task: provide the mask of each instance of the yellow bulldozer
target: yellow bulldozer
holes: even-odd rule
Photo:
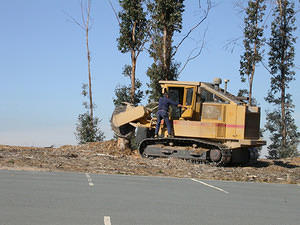
[[[191,160],[197,162],[207,162],[215,165],[242,164],[257,160],[258,156],[257,148],[266,144],[266,142],[260,138],[260,108],[256,106],[249,106],[245,97],[238,97],[231,94],[227,91],[227,84],[228,80],[225,80],[225,86],[223,90],[220,85],[223,81],[219,78],[215,78],[213,83],[203,82],[160,81],[162,92],[167,91],[170,99],[182,105],[180,108],[171,106],[169,113],[169,119],[172,124],[173,132],[174,136],[168,137],[166,127],[162,120],[158,138],[154,138],[154,132],[157,120],[152,109],[142,106],[133,106],[129,104],[116,108],[111,119],[111,125],[114,132],[120,138],[130,139],[135,134],[141,156],[146,157],[173,157]]]

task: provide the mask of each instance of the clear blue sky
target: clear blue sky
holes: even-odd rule
[[[0,39],[0,94],[1,98],[0,113],[0,144],[39,146],[72,144],[76,144],[74,133],[78,114],[84,112],[82,105],[81,87],[82,83],[87,83],[87,65],[84,32],[76,25],[69,22],[65,12],[77,19],[80,19],[80,0],[74,0],[63,1],[59,0],[2,0],[0,10],[0,25],[2,29]],[[218,0],[216,6],[212,9],[208,19],[198,30],[194,32],[191,39],[184,43],[176,56],[177,62],[184,62],[188,54],[196,46],[193,40],[200,40],[207,27],[207,32],[204,49],[200,57],[190,63],[180,76],[180,80],[193,81],[210,81],[215,77],[230,79],[229,90],[235,94],[239,88],[245,88],[246,84],[241,84],[239,73],[239,63],[242,49],[239,45],[232,52],[223,48],[228,40],[242,36],[243,17],[234,9],[234,0]],[[108,140],[112,136],[109,121],[113,108],[112,102],[115,86],[129,82],[121,74],[123,65],[130,62],[130,54],[121,54],[117,49],[118,24],[107,0],[93,0],[92,5],[93,26],[90,35],[90,44],[92,57],[93,97],[97,106],[95,114],[102,119],[101,125]],[[255,75],[254,86],[254,95],[259,102],[262,109],[262,118],[261,127],[265,121],[265,112],[270,106],[264,101],[269,85],[269,73],[260,65]],[[199,20],[198,0],[186,0],[186,10],[184,14],[184,28],[181,34],[176,34],[175,43]],[[298,90],[300,69],[295,69],[297,79],[290,86],[290,91],[296,106],[294,115],[299,128],[300,126],[300,95]],[[152,61],[145,51],[138,59],[137,66],[137,77],[142,80],[145,88],[148,81],[145,72]],[[295,64],[300,68],[300,39],[297,40]],[[300,19],[298,14],[296,25],[300,26]],[[113,3],[118,10],[117,0],[112,0]],[[299,36],[300,29],[295,33]]]

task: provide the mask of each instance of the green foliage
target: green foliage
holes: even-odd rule
[[[119,13],[120,23],[120,35],[118,39],[118,49],[123,53],[131,52],[131,66],[125,66],[123,74],[131,79],[131,86],[124,85],[116,87],[115,91],[116,97],[114,100],[114,104],[117,105],[124,101],[129,102],[135,105],[138,104],[143,96],[143,92],[140,91],[141,86],[141,82],[137,79],[135,75],[136,65],[137,59],[140,53],[143,49],[147,36],[147,27],[146,12],[144,12],[143,7],[144,0],[119,0],[120,5],[122,9]]]
[[[96,117],[94,117],[92,122],[92,120],[90,115],[88,112],[81,114],[79,114],[78,118],[78,122],[76,125],[76,130],[75,134],[76,138],[79,143],[80,144],[84,144],[88,142],[97,142],[101,141],[105,138],[104,134],[99,127],[100,120]]]
[[[118,85],[115,89],[115,97],[113,100],[114,105],[117,106],[122,105],[123,102],[131,102],[131,86],[129,85]],[[135,93],[133,105],[138,105],[141,101],[144,95],[143,91],[141,90],[142,84],[139,79],[136,79],[135,82],[136,91]],[[131,68],[131,66],[127,65],[126,64],[123,70],[123,75],[130,78]]]
[[[79,114],[78,118],[78,122],[76,124],[76,128],[75,135],[77,140],[79,144],[83,144],[89,142],[93,142],[102,141],[105,137],[99,126],[100,122],[101,122],[98,117],[93,116],[93,119],[89,111],[90,107],[86,101],[84,101],[83,104],[84,108],[88,111],[82,114]],[[82,84],[82,90],[81,94],[84,96],[82,97],[89,98],[87,90],[88,85],[86,84]],[[95,106],[93,103],[93,107],[95,108]]]
[[[264,28],[262,22],[263,22],[264,12],[267,6],[264,4],[265,0],[248,0],[248,6],[246,9],[246,15],[244,19],[244,38],[243,42],[244,48],[245,53],[241,56],[240,65],[240,74],[242,82],[246,82],[246,77],[249,84],[249,97],[252,98],[252,84],[255,71],[255,65],[261,61],[263,52],[261,48],[266,40],[263,38],[263,34]],[[250,103],[252,99],[249,99]]]
[[[247,89],[239,89],[237,95],[239,97],[246,97],[248,94],[249,93]]]
[[[166,27],[174,32],[181,32],[182,26],[182,14],[184,11],[184,3],[183,5],[184,0],[154,0],[148,2],[148,9],[154,22],[154,26],[158,28],[159,30],[163,30],[165,26]]]
[[[151,95],[149,95],[149,101],[156,101],[160,98],[161,91],[159,83],[158,84],[159,80],[176,80],[178,77],[178,72],[179,64],[173,60],[173,54],[174,46],[172,46],[174,33],[176,32],[180,33],[182,29],[182,14],[184,11],[184,0],[149,0],[147,6],[151,16],[152,21],[151,26],[152,30],[151,39],[152,42],[150,46],[149,53],[155,62],[148,68],[147,75],[150,79],[148,86],[151,89],[146,92]]]
[[[300,135],[297,131],[297,127],[292,115],[294,107],[292,103],[291,95],[286,92],[289,87],[289,83],[295,79],[295,72],[292,70],[294,66],[294,44],[296,43],[296,39],[294,35],[296,28],[294,24],[295,22],[295,17],[294,4],[287,0],[282,0],[280,4],[276,4],[273,15],[274,19],[271,26],[272,32],[269,43],[270,47],[269,58],[269,64],[271,76],[271,87],[265,100],[275,106],[274,112],[267,112],[267,121],[266,128],[271,134],[271,139],[272,143],[268,146],[270,159],[271,158],[292,157],[298,154],[297,149]]]
[[[115,106],[122,105],[123,102],[131,102],[131,97],[130,95],[131,91],[131,87],[129,86],[124,85],[120,85],[116,87],[115,92],[115,99],[113,99],[113,102]],[[135,95],[133,105],[138,105],[143,97],[144,96],[143,91],[139,90],[142,85],[140,81],[137,78],[136,81],[136,90],[137,88]]]
[[[265,40],[263,37],[263,31],[264,29],[262,25],[264,13],[266,6],[264,3],[264,0],[251,0],[248,2],[248,6],[246,10],[246,16],[244,20],[244,38],[243,45],[244,43],[245,53],[241,56],[240,67],[240,73],[242,81],[243,82],[247,81],[246,80],[245,76],[250,76],[253,70],[253,65],[261,61],[262,57],[262,53],[261,48]],[[256,48],[256,52],[254,52],[254,48]]]
[[[132,50],[139,51],[144,44],[147,34],[146,30],[147,26],[146,13],[144,12],[142,4],[143,4],[144,0],[119,0],[120,5],[123,11],[119,12],[120,24],[120,37],[117,39],[118,43],[118,48],[123,54]],[[132,33],[135,29],[134,34]]]
[[[88,97],[88,93],[87,88],[88,88],[88,84],[84,83],[82,85],[82,93],[81,91],[82,96],[87,97]],[[89,110],[89,106],[87,101],[85,101],[81,104],[83,105],[85,109]]]
[[[267,112],[267,122],[265,127],[271,134],[270,139],[271,143],[268,147],[268,158],[274,158],[272,159],[291,157],[298,156],[299,154],[297,148],[299,141],[300,134],[297,130],[297,125],[296,127],[294,119],[292,116],[292,110],[288,111],[285,116],[285,122],[287,130],[286,145],[283,144],[283,137],[281,131],[283,129],[281,113],[279,108],[275,111],[271,112]]]
[[[271,89],[266,100],[271,103],[278,104],[280,101],[280,99],[273,96],[273,94],[276,94],[281,91],[282,88],[289,88],[288,83],[295,79],[295,72],[291,70],[294,66],[294,45],[296,42],[296,37],[294,37],[293,33],[296,29],[295,24],[295,17],[294,4],[289,3],[289,1],[282,1],[283,19],[280,15],[280,8],[277,6],[274,13],[275,19],[272,23],[271,27],[272,31],[272,36],[269,42],[270,47],[269,58],[269,65],[271,72]]]
[[[240,97],[248,97],[249,95],[249,93],[247,89],[239,89],[238,92],[237,96]],[[254,106],[258,106],[258,102],[257,102],[256,98],[252,98],[252,104],[250,105]]]
[[[148,68],[147,72],[147,76],[150,78],[150,83],[146,85],[150,88],[146,91],[147,96],[148,94],[149,96],[149,102],[153,101],[154,102],[158,102],[158,101],[161,96],[161,88],[159,82],[159,81],[164,79],[165,75],[164,70],[162,64],[159,63],[158,65],[154,63]],[[179,64],[177,63],[172,63],[171,65],[170,72],[168,75],[167,80],[177,80],[178,76],[178,72]]]

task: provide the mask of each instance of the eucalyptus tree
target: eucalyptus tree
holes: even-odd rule
[[[297,127],[294,119],[292,115],[294,111],[294,106],[292,102],[292,96],[288,92],[290,82],[295,81],[294,62],[295,51],[294,46],[296,42],[295,32],[296,28],[295,24],[296,16],[295,18],[294,2],[287,0],[276,0],[276,6],[273,13],[274,19],[271,25],[271,37],[269,41],[270,48],[269,55],[269,65],[271,76],[271,85],[265,100],[270,103],[275,107],[274,111],[267,112],[267,122],[265,127],[271,134],[271,143],[268,147],[269,157],[274,158],[291,157],[299,154],[297,150],[297,146],[299,142],[300,133],[297,131]]]
[[[118,48],[122,53],[126,53],[130,52],[131,56],[130,76],[128,72],[128,66],[124,66],[127,71],[124,70],[123,74],[128,74],[131,80],[130,102],[134,104],[136,103],[135,99],[136,83],[136,69],[137,59],[142,50],[147,39],[147,31],[148,27],[147,24],[146,13],[143,8],[144,0],[119,0],[121,10],[118,15],[119,20],[120,34],[117,40],[118,42]]]
[[[113,102],[115,106],[119,106],[123,105],[124,102],[131,102],[131,104],[136,105],[138,105],[141,101],[144,95],[143,91],[141,90],[142,84],[142,83],[139,79],[135,79],[135,89],[134,99],[132,103],[131,94],[131,86],[125,85],[119,85],[115,88],[114,93],[115,91],[115,97],[113,100]],[[132,72],[131,66],[127,65],[126,64],[123,70],[123,75],[126,77],[131,77],[131,70]]]
[[[151,13],[151,16],[154,23],[153,25],[156,32],[161,35],[155,37],[158,39],[155,44],[153,41],[154,49],[157,45],[161,45],[160,59],[163,67],[164,73],[164,79],[167,80],[170,75],[170,72],[172,49],[173,36],[175,32],[181,32],[182,26],[182,14],[184,10],[184,3],[183,5],[184,0],[156,0],[148,4],[148,8]]]
[[[88,74],[88,84],[83,84],[82,88],[82,92],[81,94],[89,99],[89,105],[87,102],[83,102],[86,112],[82,114],[79,114],[78,118],[78,122],[76,124],[76,129],[75,134],[76,138],[80,144],[90,142],[102,141],[105,138],[104,133],[101,129],[99,125],[100,121],[101,121],[98,117],[94,116],[94,106],[92,92],[92,85],[91,62],[91,57],[89,41],[89,33],[91,29],[91,0],[81,0],[81,21],[76,20],[74,17],[67,15],[72,22],[80,27],[84,31],[85,37],[85,43],[87,60]]]
[[[147,69],[147,75],[150,79],[148,86],[150,89],[146,92],[150,94],[149,101],[153,100],[157,101],[160,95],[161,91],[158,81],[161,80],[176,80],[180,74],[186,67],[188,63],[198,57],[202,52],[204,40],[202,40],[202,45],[194,48],[189,55],[185,63],[182,65],[175,60],[175,56],[182,45],[190,36],[192,32],[196,30],[207,18],[212,5],[210,0],[206,0],[204,4],[200,4],[199,0],[198,21],[190,26],[180,40],[177,36],[175,44],[174,35],[182,32],[183,14],[185,9],[184,0],[149,0],[147,5],[149,13],[151,17],[151,28],[150,36],[151,44],[149,50],[150,55],[153,59],[153,64]]]
[[[182,29],[182,14],[184,10],[184,0],[150,0],[147,5],[151,18],[151,32],[152,30],[151,39],[151,44],[149,52],[154,61],[152,65],[148,68],[147,74],[150,79],[150,84],[147,85],[151,88],[148,92],[150,94],[149,99],[154,100],[158,100],[160,92],[160,87],[158,83],[159,80],[176,80],[178,75],[178,64],[173,61],[172,57],[173,45],[172,46],[174,33],[180,33]]]
[[[77,25],[84,31],[85,35],[85,41],[87,58],[88,66],[88,84],[89,92],[88,90],[89,106],[89,112],[91,119],[92,122],[93,120],[93,111],[94,111],[93,107],[92,88],[92,84],[91,65],[91,56],[89,42],[89,33],[91,29],[91,0],[87,0],[85,1],[81,0],[81,17],[82,21],[77,21],[74,17],[67,15],[71,21],[72,22]]]
[[[263,24],[264,12],[266,8],[265,0],[248,0],[248,6],[246,9],[246,15],[244,19],[244,38],[243,42],[244,48],[244,53],[241,57],[240,64],[240,73],[242,82],[246,82],[246,78],[249,86],[248,88],[249,104],[252,105],[253,91],[253,86],[254,76],[257,64],[262,60],[262,56],[263,52],[262,47],[264,44],[265,40],[263,37],[264,26]]]

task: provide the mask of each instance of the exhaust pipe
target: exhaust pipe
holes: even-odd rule
[[[227,83],[231,80],[225,79],[224,81],[225,83],[225,87],[224,92],[226,95],[227,91]]]

